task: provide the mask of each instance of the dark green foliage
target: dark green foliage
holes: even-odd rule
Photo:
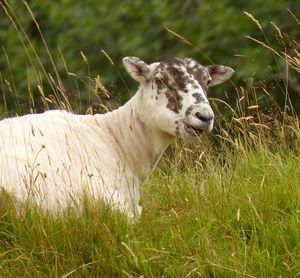
[[[244,37],[251,36],[278,50],[291,54],[295,48],[295,38],[299,37],[299,26],[287,9],[288,7],[295,15],[299,14],[300,4],[292,0],[266,1],[195,1],[120,1],[104,0],[100,2],[96,0],[82,1],[75,0],[57,1],[45,1],[33,0],[28,1],[34,16],[45,39],[55,66],[74,109],[85,111],[89,105],[96,103],[96,99],[92,97],[89,91],[89,78],[95,78],[98,74],[115,97],[122,102],[129,97],[118,72],[125,76],[121,63],[122,57],[130,55],[138,56],[149,62],[172,56],[191,57],[205,64],[217,63],[231,65],[236,71],[233,81],[239,86],[249,82],[256,86],[262,86],[271,92],[282,107],[286,98],[285,93],[287,87],[295,107],[299,109],[299,86],[292,71],[289,75],[287,84],[284,61],[278,57],[274,57],[273,52]],[[44,103],[39,101],[40,95],[36,85],[41,84],[47,96],[55,95],[54,90],[46,76],[49,72],[57,83],[58,78],[39,31],[25,4],[18,0],[12,0],[6,6],[7,14],[2,7],[0,14],[0,36],[1,52],[0,59],[1,97],[5,93],[8,109],[24,113],[34,107],[38,110],[46,109]],[[221,87],[213,90],[215,95],[222,96],[221,92],[225,90],[235,91],[229,82]],[[258,19],[264,31],[259,30],[258,26],[243,12],[248,12]],[[117,65],[113,67],[107,58],[101,53],[101,49],[105,50]],[[184,37],[192,46],[167,31],[165,27]],[[136,84],[125,77],[131,92],[135,91]],[[274,22],[282,31],[283,36],[280,38],[275,28],[270,22]],[[66,74],[65,64],[69,72],[75,73],[77,77]],[[32,92],[33,100],[29,101],[28,89]],[[4,108],[4,101],[0,101],[0,107]],[[25,38],[23,30],[28,37],[29,41]],[[82,57],[81,52],[85,55],[87,61]]]

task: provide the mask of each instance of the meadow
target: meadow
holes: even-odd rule
[[[300,135],[299,118],[287,93],[288,85],[283,83],[282,93],[285,97],[285,104],[281,108],[267,88],[258,88],[250,85],[246,88],[233,85],[234,105],[227,103],[226,94],[223,99],[211,98],[216,115],[216,128],[212,134],[204,134],[194,143],[175,142],[169,149],[143,188],[142,199],[144,210],[140,219],[133,223],[129,222],[124,215],[99,202],[91,202],[88,197],[81,203],[82,209],[72,206],[66,211],[56,214],[43,211],[32,204],[22,204],[22,214],[15,210],[15,198],[2,191],[0,199],[0,277],[191,277],[300,277]],[[299,52],[278,52],[264,42],[256,41],[259,47],[266,48],[273,53],[276,60],[286,64],[293,71],[300,72]],[[39,87],[40,98],[46,109],[56,101],[67,110],[71,106],[60,79],[55,83],[49,74],[49,83],[61,97],[49,100]],[[95,86],[106,92],[101,83],[96,82]],[[0,78],[2,89],[6,81]]]
[[[143,192],[144,211],[141,218],[135,223],[128,223],[125,217],[101,203],[92,204],[87,200],[83,204],[84,209],[81,214],[75,208],[58,215],[51,215],[31,206],[27,207],[22,215],[17,215],[12,205],[13,200],[12,196],[6,196],[5,204],[12,204],[4,207],[2,202],[0,214],[0,271],[1,277],[298,277],[300,273],[300,168],[299,149],[295,152],[286,147],[271,150],[261,145],[257,145],[247,150],[240,145],[238,149],[226,148],[216,153],[210,145],[199,144],[190,149],[176,146],[171,160],[164,159],[145,186]],[[195,149],[204,148],[201,159],[194,153],[189,157],[189,153]]]

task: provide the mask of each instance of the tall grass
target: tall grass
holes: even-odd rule
[[[223,100],[212,99],[217,116],[217,133],[203,137],[193,144],[183,144],[179,142],[172,146],[143,189],[142,200],[144,210],[141,218],[135,223],[128,223],[126,217],[101,203],[91,203],[88,198],[83,202],[81,211],[71,208],[58,214],[50,214],[32,205],[27,206],[20,215],[14,208],[17,200],[3,192],[0,201],[0,277],[300,277],[300,141],[299,118],[294,114],[287,94],[286,107],[280,109],[269,91],[264,87],[258,92],[255,87],[241,88],[235,87],[237,101],[233,108]],[[46,109],[51,101],[63,108],[72,109],[59,76],[53,78],[45,72],[54,91],[53,99],[46,98],[41,85],[39,91]],[[299,61],[285,52],[277,52],[276,59],[281,59],[300,72]],[[12,12],[7,11],[19,32],[23,32]],[[262,109],[261,100],[268,100],[272,109]],[[96,89],[108,93],[100,81],[96,79]],[[271,47],[265,42],[258,42],[264,47]],[[2,79],[2,88],[8,84]]]
[[[22,217],[16,215],[13,209],[6,207],[1,210],[1,245],[0,272],[3,277],[169,277],[297,277],[300,273],[300,207],[300,161],[298,156],[285,151],[273,153],[263,148],[259,147],[254,150],[239,154],[227,152],[217,157],[206,159],[205,165],[188,168],[183,161],[173,165],[164,161],[144,188],[143,195],[144,211],[140,220],[134,224],[128,224],[124,216],[110,210],[104,204],[90,205],[87,201],[82,214],[71,210],[55,216],[33,208],[28,208]],[[178,167],[181,162],[184,167]]]

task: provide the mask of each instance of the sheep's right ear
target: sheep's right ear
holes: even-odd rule
[[[123,63],[127,71],[130,75],[132,78],[141,83],[142,82],[146,82],[151,79],[150,69],[148,65],[137,57],[126,57],[124,58],[123,59]]]

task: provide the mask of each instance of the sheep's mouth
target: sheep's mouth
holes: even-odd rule
[[[186,123],[185,124],[185,130],[189,135],[193,136],[197,136],[201,134],[204,130],[203,128],[193,126]]]

